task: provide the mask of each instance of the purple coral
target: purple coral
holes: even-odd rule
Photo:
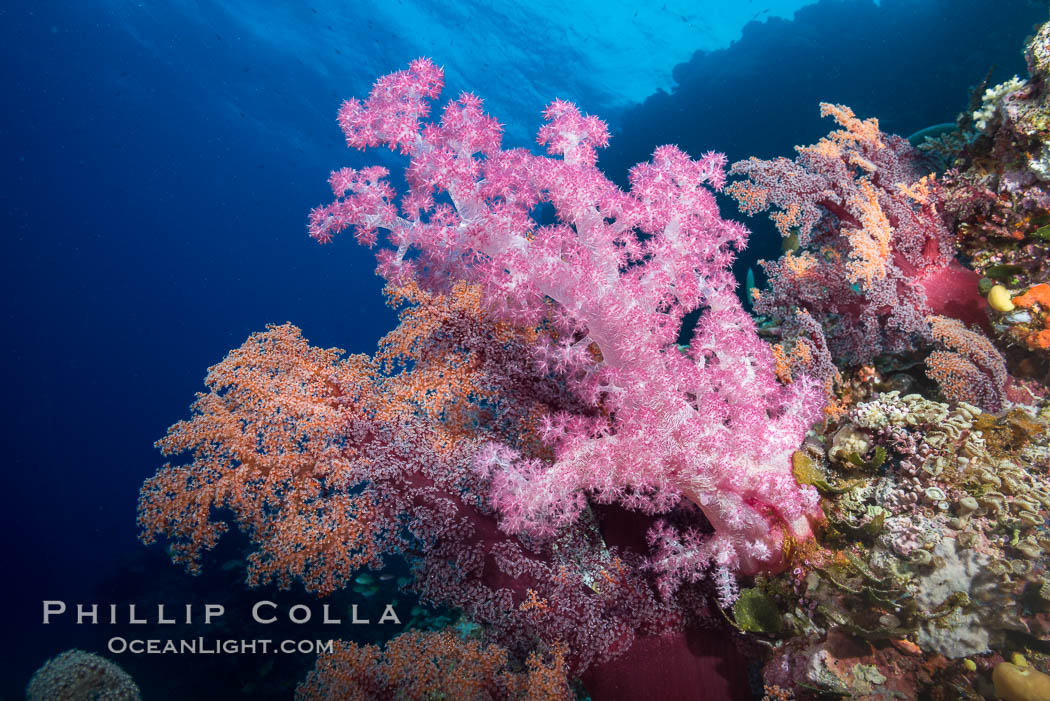
[[[954,242],[940,215],[936,183],[921,173],[919,153],[903,138],[881,132],[875,119],[860,120],[846,106],[821,104],[821,115],[832,116],[841,127],[812,146],[797,147],[798,157],[763,160],[753,158],[733,164],[729,173],[745,177],[727,188],[748,215],[774,208],[771,217],[783,237],[797,237],[801,250],[765,264],[771,289],[757,299],[755,310],[778,317],[795,307],[810,312],[826,330],[831,353],[854,364],[866,362],[879,353],[910,351],[917,337],[929,337],[925,316],[951,302],[943,299],[943,287],[956,284],[958,265],[954,260]]]

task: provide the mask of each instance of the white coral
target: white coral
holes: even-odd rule
[[[972,113],[975,126],[980,132],[985,132],[998,111],[1001,100],[1006,96],[1025,86],[1027,82],[1015,76],[1009,80],[996,86],[987,89],[982,97],[982,103],[979,109]]]

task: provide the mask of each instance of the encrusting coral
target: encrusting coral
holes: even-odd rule
[[[26,701],[139,701],[142,697],[138,687],[130,676],[114,662],[95,654],[73,648],[48,660],[33,676],[26,688]]]
[[[936,685],[968,686],[977,675],[962,661],[990,659],[1027,639],[1034,646],[1050,642],[1050,543],[1045,527],[1050,513],[1050,434],[1046,422],[1018,408],[994,416],[966,403],[948,404],[890,391],[855,404],[848,417],[811,438],[795,457],[798,479],[816,484],[824,494],[827,525],[816,547],[801,553],[790,575],[761,579],[751,600],[760,597],[771,610],[765,632],[781,640],[766,668],[767,680],[788,688],[801,683],[858,698],[889,698],[900,691],[910,698]],[[924,677],[920,668],[945,660],[942,678]],[[855,665],[872,669],[858,678]]]

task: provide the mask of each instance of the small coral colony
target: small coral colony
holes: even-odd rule
[[[340,169],[329,177],[335,201],[310,213],[309,234],[326,244],[345,231],[377,252],[378,270],[401,320],[370,357],[311,346],[294,325],[273,326],[254,335],[208,371],[207,391],[157,445],[182,461],[164,466],[142,489],[138,515],[144,541],[164,536],[175,559],[194,571],[231,523],[251,536],[248,582],[300,587],[321,597],[347,587],[362,573],[406,562],[412,575],[400,583],[426,603],[460,612],[460,624],[438,630],[411,630],[378,647],[347,642],[319,658],[299,697],[565,698],[582,692],[577,681],[598,665],[631,664],[644,640],[720,628],[762,662],[756,698],[1050,699],[1050,155],[1050,24],[1026,46],[1029,77],[978,88],[958,122],[904,140],[841,105],[819,105],[835,129],[793,157],[734,163],[713,151],[696,159],[669,145],[630,171],[627,191],[610,181],[595,164],[608,127],[565,101],[550,103],[536,141],[547,153],[501,147],[501,125],[468,93],[430,115],[443,83],[443,71],[425,58],[377,81],[367,99],[344,102],[338,120],[352,148],[389,147],[408,164],[394,185],[386,168]],[[744,214],[770,217],[784,239],[783,257],[763,263],[769,283],[741,301],[731,266],[750,231],[720,215],[735,203]]]

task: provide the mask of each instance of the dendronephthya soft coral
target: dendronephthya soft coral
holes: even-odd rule
[[[669,510],[684,497],[699,506],[715,529],[691,554],[693,575],[708,566],[747,573],[780,566],[785,535],[805,540],[819,511],[817,492],[794,481],[789,457],[822,407],[822,392],[806,377],[786,386],[776,380],[773,357],[735,296],[730,263],[749,233],[741,225],[720,219],[713,191],[723,187],[725,157],[711,152],[695,161],[672,145],[656,149],[652,161],[633,167],[627,193],[613,184],[596,168],[596,150],[608,140],[606,124],[559,100],[549,105],[538,139],[551,156],[501,148],[501,128],[469,93],[447,105],[439,122],[423,122],[443,83],[442,70],[422,58],[405,70],[379,79],[366,101],[348,100],[339,114],[350,147],[390,146],[411,158],[404,175],[410,188],[398,202],[382,168],[336,171],[330,181],[337,201],[311,212],[310,234],[323,243],[343,229],[353,228],[359,241],[372,246],[383,229],[392,247],[379,251],[379,272],[392,283],[414,280],[427,289],[444,290],[458,280],[480,285],[485,306],[499,320],[540,328],[533,359],[536,373],[554,375],[594,411],[587,415],[556,414],[543,417],[541,432],[554,458],[522,454],[503,445],[492,445],[478,456],[475,468],[492,483],[492,497],[505,529],[544,538],[575,519],[589,499],[658,514]],[[704,310],[685,353],[676,344],[685,314]],[[544,212],[555,214],[548,224],[541,223]]]

